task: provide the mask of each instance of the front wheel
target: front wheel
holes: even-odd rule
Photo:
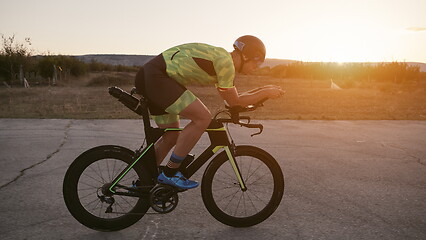
[[[219,221],[227,225],[235,227],[247,227],[255,225],[265,220],[276,210],[280,203],[284,192],[284,179],[283,174],[279,165],[273,157],[262,149],[251,146],[237,146],[235,154],[235,159],[247,189],[246,192],[242,190],[226,153],[224,152],[215,157],[207,167],[202,180],[202,187],[201,189],[203,201],[210,214]]]

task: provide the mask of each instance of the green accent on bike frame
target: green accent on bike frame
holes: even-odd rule
[[[213,152],[214,153],[215,153],[221,149],[225,147],[226,146],[217,146],[212,150]]]
[[[182,128],[167,128],[165,129],[166,133],[168,131],[181,131],[184,129]]]
[[[221,148],[225,148],[224,149],[227,155],[233,169],[235,173],[240,185],[242,190],[244,191],[246,188],[246,187],[243,181],[239,171],[238,170],[235,160],[232,155],[230,148],[227,146],[216,146],[212,151],[215,153],[221,149]]]
[[[212,129],[206,129],[206,131],[226,131],[226,130],[223,126],[222,128]]]
[[[124,179],[124,177],[134,166],[154,144],[153,143],[149,145],[145,150],[131,165],[110,187],[109,189],[112,193],[116,193],[115,192],[113,189],[113,188],[123,177]]]

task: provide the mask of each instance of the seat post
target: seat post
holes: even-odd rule
[[[140,106],[142,110],[142,116],[145,130],[149,129],[151,128],[150,117],[148,109],[148,105],[147,100],[143,97],[141,97],[140,100]]]

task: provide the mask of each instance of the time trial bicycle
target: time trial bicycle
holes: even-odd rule
[[[109,93],[130,109],[141,116],[144,124],[145,140],[139,150],[133,151],[121,146],[109,145],[100,146],[87,150],[76,158],[69,167],[66,173],[63,184],[63,195],[67,208],[74,218],[87,227],[101,231],[116,231],[129,227],[141,219],[151,207],[156,213],[169,213],[175,209],[179,201],[178,193],[185,191],[171,186],[158,183],[157,178],[163,166],[157,166],[154,145],[164,134],[170,131],[181,131],[181,128],[172,128],[162,129],[152,127],[150,122],[147,101],[144,97],[136,98],[132,89],[131,94],[116,87],[109,87]],[[279,164],[269,153],[257,147],[245,145],[237,146],[230,135],[227,127],[229,123],[236,124],[249,128],[256,128],[260,131],[252,135],[260,134],[263,130],[263,124],[251,124],[248,116],[240,116],[241,112],[252,111],[262,106],[264,101],[246,107],[229,107],[215,115],[206,131],[212,143],[195,160],[193,155],[188,155],[180,166],[180,170],[186,178],[190,177],[212,158],[204,172],[201,183],[201,193],[204,204],[210,214],[219,221],[227,225],[235,227],[247,227],[255,225],[270,217],[280,204],[284,191],[284,177]],[[226,114],[226,119],[219,116]]]

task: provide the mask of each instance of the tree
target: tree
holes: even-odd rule
[[[37,65],[38,72],[42,77],[47,79],[52,77],[54,72],[53,66],[56,64],[55,62],[54,56],[46,55],[48,56],[44,56],[39,59]]]
[[[20,43],[15,41],[15,35],[10,37],[6,37],[2,34],[1,34],[3,46],[0,50],[0,75],[5,78],[8,83],[12,84],[14,80],[18,79],[18,74],[21,69],[25,69],[27,67],[31,64],[31,60],[32,50],[29,49],[29,46],[31,46],[31,42],[30,38],[25,38],[25,43]]]

